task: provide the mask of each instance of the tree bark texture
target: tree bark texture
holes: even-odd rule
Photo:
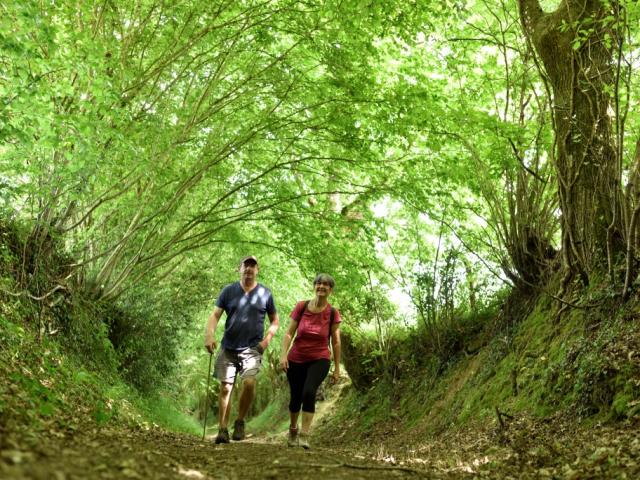
[[[610,20],[619,6],[617,1],[591,0],[563,0],[554,12],[544,12],[537,0],[519,0],[520,16],[525,35],[537,54],[553,99],[553,116],[555,136],[554,158],[557,177],[562,229],[562,245],[565,263],[570,272],[578,274],[587,281],[590,272],[608,261],[610,269],[614,255],[623,250],[624,221],[622,214],[621,170],[612,129],[612,100],[615,80],[615,55],[617,44],[616,29]]]

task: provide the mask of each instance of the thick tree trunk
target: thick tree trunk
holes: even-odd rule
[[[621,212],[621,171],[612,133],[611,97],[614,91],[615,73],[614,55],[617,44],[615,27],[606,19],[614,17],[617,1],[604,2],[600,0],[563,0],[555,12],[544,13],[537,0],[519,0],[520,15],[525,35],[537,52],[553,96],[553,117],[556,143],[554,151],[559,188],[559,199],[562,216],[562,244],[565,263],[571,272],[580,274],[584,280],[588,280],[588,274],[607,260],[610,268],[615,251],[622,251],[622,235],[624,223]]]

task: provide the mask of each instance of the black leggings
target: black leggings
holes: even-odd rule
[[[320,385],[329,372],[330,360],[326,359],[319,359],[308,362],[302,363],[289,362],[289,366],[287,372],[287,377],[290,387],[290,396],[289,411],[293,413],[299,412],[302,405],[302,411],[310,413],[315,413],[315,403],[316,393]]]

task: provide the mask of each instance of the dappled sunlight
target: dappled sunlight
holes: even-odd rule
[[[196,479],[202,479],[207,477],[204,474],[197,470],[193,469],[185,469],[181,467],[179,467],[177,473],[187,478]]]
[[[554,12],[558,8],[562,1],[563,0],[540,0],[540,5],[544,12]]]

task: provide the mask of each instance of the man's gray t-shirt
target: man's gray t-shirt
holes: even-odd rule
[[[248,293],[244,291],[238,281],[223,288],[216,302],[216,306],[222,308],[226,313],[225,329],[221,346],[227,350],[241,350],[248,347],[254,347],[263,339],[265,314],[273,314],[277,312],[271,291],[260,283]]]

